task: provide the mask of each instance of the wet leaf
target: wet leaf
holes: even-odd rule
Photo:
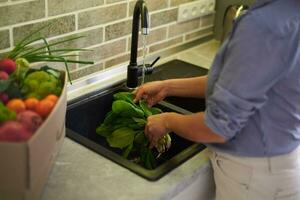
[[[130,144],[130,145],[126,147],[122,154],[123,157],[126,158],[128,157],[133,147],[133,143]]]
[[[160,114],[162,113],[162,110],[156,107],[151,107],[150,109],[153,115]]]
[[[144,117],[144,113],[141,109],[137,108],[131,104],[123,100],[117,100],[113,102],[112,107],[112,111],[117,114],[119,114],[124,117]]]
[[[108,137],[107,136],[107,140],[110,146],[113,147],[117,148],[121,148],[121,149],[129,145],[134,142],[135,131],[131,129],[126,127],[123,127],[116,130]]]
[[[146,100],[141,100],[140,99],[139,104],[144,113],[146,117],[148,117],[152,115],[152,113],[150,109],[145,101]]]
[[[113,96],[115,100],[123,100],[129,103],[134,104],[135,104],[133,100],[134,100],[134,95],[130,92],[119,92],[113,95]]]

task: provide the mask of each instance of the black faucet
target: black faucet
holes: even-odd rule
[[[141,17],[141,23],[142,33],[143,35],[147,35],[149,34],[150,24],[148,11],[145,0],[138,0],[135,5],[133,16],[132,28],[131,49],[130,62],[127,69],[127,87],[132,89],[137,87],[138,85],[138,79],[139,77],[142,73],[142,67],[137,64],[138,39],[139,37],[139,27],[140,15]],[[151,65],[146,65],[145,73],[148,74],[152,72],[154,63],[159,59],[158,57]]]

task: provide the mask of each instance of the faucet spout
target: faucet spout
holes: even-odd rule
[[[138,0],[135,5],[133,16],[132,29],[131,47],[130,62],[128,66],[127,73],[127,87],[130,88],[136,88],[138,85],[138,79],[139,75],[137,61],[138,44],[140,20],[141,20],[141,24],[142,34],[144,35],[148,35],[149,33],[149,16],[148,11],[145,0]]]

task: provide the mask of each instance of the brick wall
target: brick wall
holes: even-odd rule
[[[129,61],[130,50],[132,13],[136,0],[0,0],[0,57],[13,48],[14,44],[31,31],[47,23],[52,22],[51,28],[43,30],[43,36],[47,37],[50,43],[56,41],[72,36],[79,35],[83,35],[87,36],[76,41],[66,44],[67,47],[76,47],[92,49],[94,51],[81,53],[78,58],[85,59],[89,59],[95,61],[95,65],[83,65],[75,64],[71,65],[71,75],[73,80],[117,65]],[[195,0],[146,0],[150,12],[151,24],[150,34],[147,38],[147,51],[148,55],[157,53],[178,45],[182,45],[193,40],[198,39],[212,32],[213,20],[213,15],[208,16],[182,23],[177,23],[177,11],[180,4],[190,2]],[[141,56],[141,48],[138,55]]]

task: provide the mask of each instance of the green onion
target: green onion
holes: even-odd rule
[[[58,45],[62,45],[67,42],[74,41],[81,38],[86,36],[76,36],[53,43],[49,43],[46,38],[38,35],[44,29],[50,26],[52,23],[49,24],[45,25],[32,32],[15,45],[14,49],[9,53],[8,58],[16,60],[18,58],[25,58],[28,62],[32,63],[37,62],[60,62],[64,63],[67,71],[68,78],[72,84],[69,71],[68,63],[89,64],[94,64],[94,62],[90,61],[75,60],[71,59],[66,59],[72,57],[80,57],[76,54],[67,54],[73,52],[92,51],[82,48],[59,48]],[[38,47],[33,47],[32,44],[39,41],[43,42],[42,46]],[[52,47],[55,50],[51,50]],[[59,52],[61,54],[55,54]]]

